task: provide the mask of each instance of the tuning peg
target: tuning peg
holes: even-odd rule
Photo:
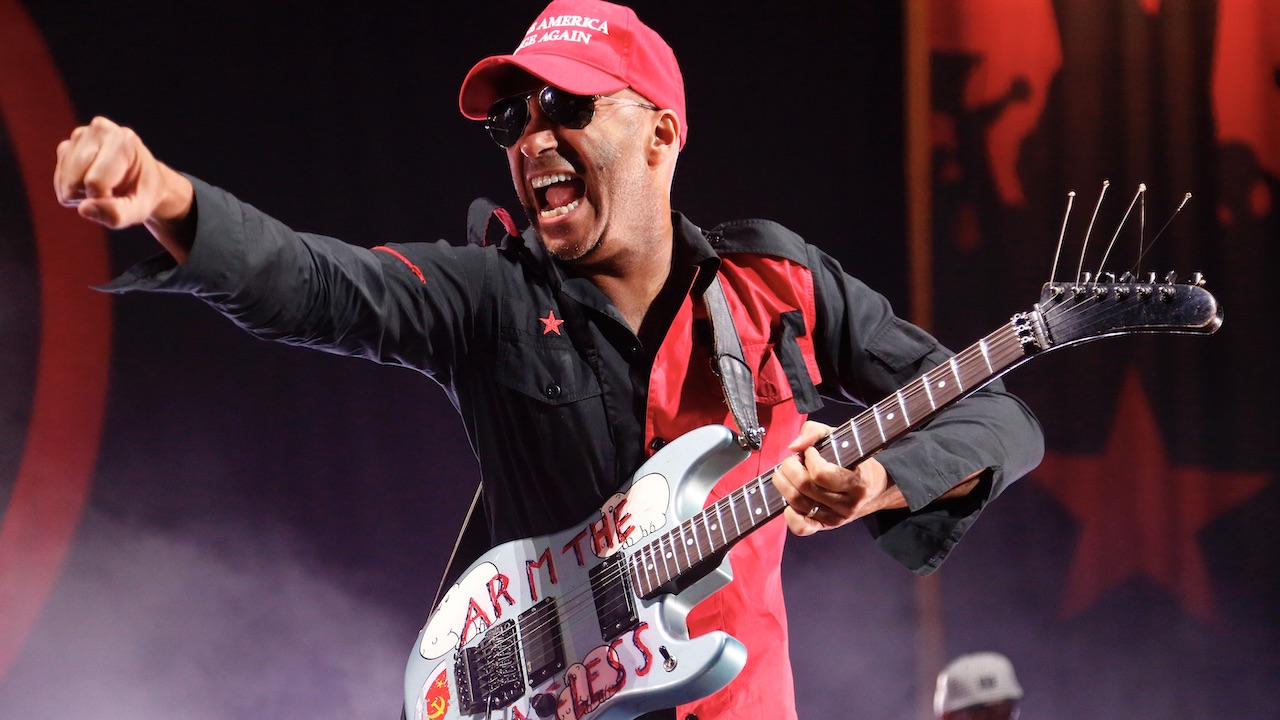
[[[1119,277],[1119,282],[1127,284],[1129,283],[1133,283],[1136,279],[1135,275],[1132,272],[1126,271]]]
[[[1155,272],[1149,272],[1147,275],[1146,283],[1151,284],[1155,284],[1157,281]]]
[[[1115,273],[1110,272],[1104,273],[1099,273],[1099,282],[1108,283],[1115,283],[1116,279]]]
[[[1198,272],[1194,272],[1188,281],[1188,284],[1199,287],[1203,287],[1205,283],[1202,273]]]
[[[1175,271],[1171,271],[1166,274],[1165,279],[1166,284],[1174,284],[1177,280],[1177,275]]]

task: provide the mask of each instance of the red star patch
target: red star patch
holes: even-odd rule
[[[558,335],[561,335],[560,327],[564,321],[555,317],[554,310],[550,310],[547,318],[539,318],[544,326],[543,334],[545,335],[553,332]]]
[[[1265,473],[1218,471],[1206,468],[1173,466],[1136,371],[1130,371],[1122,387],[1113,427],[1102,456],[1075,456],[1049,452],[1032,477],[1048,489],[1081,525],[1062,608],[1063,617],[1075,616],[1132,575],[1145,576],[1175,596],[1188,613],[1208,623],[1215,620],[1211,576],[1195,535],[1212,520],[1261,491],[1270,481]]]

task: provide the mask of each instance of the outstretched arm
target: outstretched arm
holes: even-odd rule
[[[87,125],[76,128],[57,148],[57,163],[54,175],[55,192],[60,203],[68,207],[75,207],[81,216],[111,228],[118,229],[143,224],[178,263],[184,263],[189,255],[195,235],[193,188],[188,179],[157,160],[134,131],[99,115]]]

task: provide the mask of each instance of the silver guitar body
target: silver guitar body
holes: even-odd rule
[[[644,539],[667,532],[701,510],[718,479],[748,456],[730,429],[713,424],[683,435],[654,455],[598,513],[556,534],[504,543],[475,560],[448,591],[423,628],[410,655],[405,672],[405,710],[410,720],[447,720],[476,717],[629,720],[650,711],[696,700],[723,688],[746,664],[746,649],[738,640],[719,630],[690,640],[685,619],[692,607],[732,580],[723,552],[698,569],[699,578],[675,594],[669,587],[647,600],[636,595],[629,569],[635,561],[630,554]]]

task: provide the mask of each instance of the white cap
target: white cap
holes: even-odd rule
[[[1016,678],[1011,662],[1004,655],[993,652],[981,652],[959,656],[938,674],[934,703],[934,714],[939,717],[944,713],[982,704],[1021,699],[1024,693]]]

